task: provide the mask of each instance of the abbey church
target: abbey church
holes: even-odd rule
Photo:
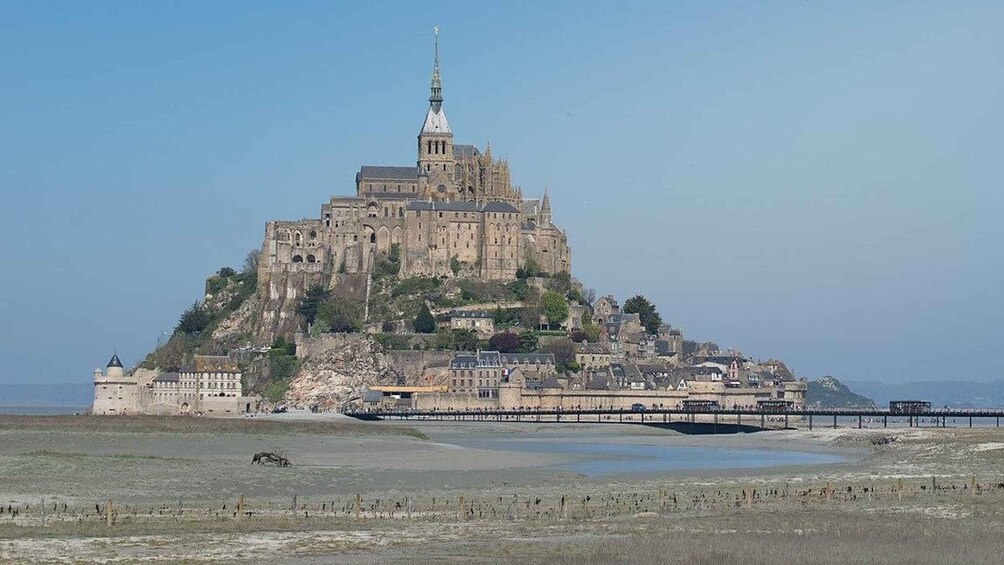
[[[549,273],[571,272],[571,256],[566,234],[553,223],[547,189],[541,199],[524,199],[521,188],[512,184],[507,161],[493,159],[491,149],[456,143],[443,106],[437,35],[428,109],[417,138],[417,160],[415,166],[362,166],[355,177],[355,196],[333,196],[321,205],[320,218],[295,221],[268,221],[259,264],[259,281],[269,280],[279,273],[307,273],[327,281],[336,273],[366,273],[380,256],[389,253],[395,245],[399,255],[401,276],[451,277],[457,275],[485,279],[514,279],[518,268],[532,264]]]

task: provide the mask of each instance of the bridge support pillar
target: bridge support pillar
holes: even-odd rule
[[[788,429],[789,425],[789,416],[786,412],[785,414],[785,429]]]
[[[858,417],[858,429],[862,429],[862,417],[860,414]]]
[[[886,428],[887,426],[887,420],[888,416],[883,416],[883,427]]]
[[[1000,427],[1000,416],[996,417],[996,427]]]
[[[969,418],[969,427],[972,428],[973,426],[973,418],[971,415]]]
[[[813,415],[811,414],[809,414],[809,426],[810,432],[813,428]]]
[[[837,415],[834,415],[833,418],[833,429],[836,429],[837,427]]]

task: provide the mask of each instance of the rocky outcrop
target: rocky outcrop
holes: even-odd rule
[[[360,402],[364,390],[367,386],[397,384],[398,375],[391,367],[380,346],[365,336],[357,334],[336,334],[337,339],[331,339],[325,349],[312,348],[309,355],[301,357],[301,366],[291,382],[285,398],[290,404],[306,406],[316,404],[323,408],[339,408]]]

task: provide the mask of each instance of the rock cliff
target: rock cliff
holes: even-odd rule
[[[305,406],[316,404],[323,408],[340,407],[360,401],[364,388],[373,385],[392,385],[398,382],[397,374],[391,367],[379,345],[364,336],[347,334],[339,341],[320,351],[315,351],[301,358],[300,368],[290,383],[285,399],[292,404]]]

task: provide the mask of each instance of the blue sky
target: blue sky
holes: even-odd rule
[[[458,142],[492,143],[494,155],[509,158],[514,179],[531,196],[549,186],[557,222],[567,229],[573,248],[573,274],[600,293],[647,294],[687,337],[737,347],[753,357],[781,357],[800,375],[887,380],[1003,377],[991,354],[1004,342],[1001,161],[1004,109],[1004,4],[997,2],[536,3],[114,2],[7,2],[0,6],[0,221],[8,238],[0,250],[0,382],[86,382],[116,347],[126,364],[138,362],[187,305],[200,297],[204,277],[260,245],[265,220],[315,217],[330,194],[352,194],[359,164],[413,164],[415,141],[427,104],[433,25],[440,25],[445,108]]]

